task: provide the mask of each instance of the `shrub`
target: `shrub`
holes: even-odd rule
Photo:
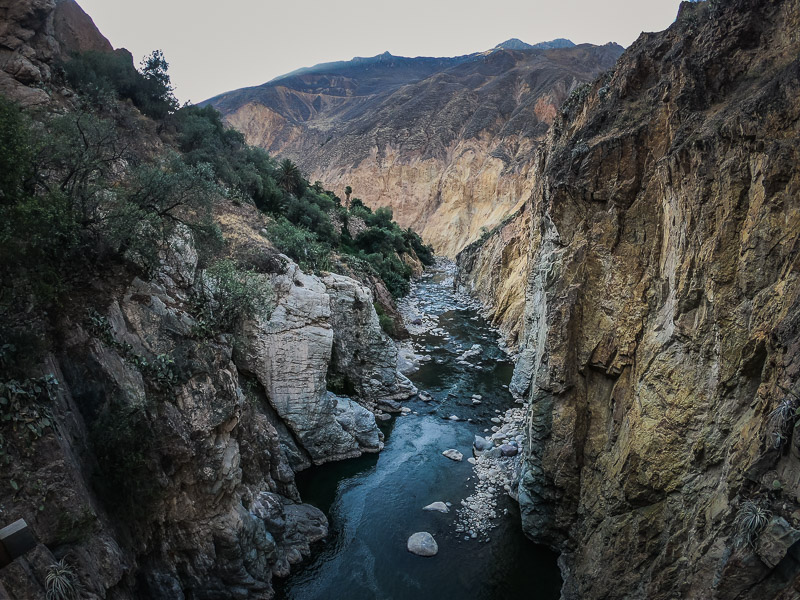
[[[160,50],[154,51],[141,62],[141,72],[134,67],[132,55],[126,49],[112,52],[89,51],[75,54],[62,66],[67,82],[77,91],[92,103],[98,106],[106,106],[114,98],[131,100],[135,106],[145,114],[156,119],[161,119],[178,108],[167,72],[169,66]]]
[[[211,335],[224,332],[232,332],[237,324],[243,319],[268,314],[273,298],[273,291],[266,276],[251,271],[239,269],[234,261],[226,259],[217,262],[207,269],[200,278],[195,291],[194,302],[198,312],[198,321],[201,332]]]
[[[304,270],[317,271],[329,268],[330,264],[329,258],[330,248],[324,244],[320,243],[312,231],[293,225],[285,217],[280,217],[267,227],[267,236],[277,249],[297,262]]]

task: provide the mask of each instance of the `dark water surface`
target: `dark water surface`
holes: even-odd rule
[[[433,358],[410,377],[417,387],[430,393],[435,400],[427,403],[414,398],[405,404],[418,413],[395,418],[382,428],[386,436],[385,449],[379,454],[323,465],[298,474],[297,482],[303,500],[324,510],[330,521],[330,536],[314,548],[313,556],[284,582],[276,581],[279,598],[298,600],[425,600],[429,598],[439,600],[524,598],[530,600],[558,599],[561,581],[554,553],[527,540],[521,532],[519,512],[514,502],[503,494],[498,503],[499,513],[508,508],[508,515],[497,519],[498,527],[489,532],[489,541],[468,539],[454,531],[455,510],[474,489],[473,467],[468,463],[474,435],[492,426],[490,419],[514,404],[505,386],[510,380],[514,365],[497,346],[497,336],[475,310],[452,294],[452,277],[442,269],[415,284],[416,301],[427,314],[439,316],[438,326],[450,336],[430,332],[413,337],[416,345]],[[418,531],[429,531],[438,542],[439,554],[431,558],[416,557],[406,550],[407,537]],[[456,359],[474,344],[481,344],[482,352],[468,361],[481,366],[482,370],[458,364]],[[451,512],[444,514],[421,509],[434,501],[452,502]],[[463,462],[450,461],[440,453],[452,447],[464,454]],[[473,406],[471,395],[483,395],[482,404]],[[453,414],[473,422],[445,420]]]

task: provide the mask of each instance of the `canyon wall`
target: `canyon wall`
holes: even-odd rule
[[[52,564],[65,555],[87,594],[131,598],[133,591],[154,598],[272,597],[272,576],[283,576],[310,551],[309,545],[327,535],[327,520],[320,510],[302,503],[294,483],[294,472],[310,465],[379,451],[384,445],[373,411],[400,409],[396,402],[417,392],[396,369],[397,349],[381,330],[368,287],[336,274],[323,279],[303,273],[292,261],[271,251],[265,239],[261,251],[269,268],[258,275],[273,292],[269,312],[245,322],[237,335],[203,335],[193,298],[203,277],[190,233],[184,231],[169,243],[154,278],[100,283],[92,293],[97,307],[59,324],[62,341],[39,369],[52,377],[50,427],[26,449],[7,433],[0,500],[3,522],[24,518],[37,538],[38,547],[0,571],[0,598],[21,599],[44,597],[43,585]],[[346,376],[355,389],[351,398],[326,390],[327,376]]]
[[[565,599],[796,598],[800,590],[800,436],[796,432],[800,359],[800,101],[800,3],[796,0],[731,1],[682,4],[677,21],[663,33],[644,34],[621,56],[612,75],[600,79],[566,104],[536,162],[536,184],[528,208],[531,220],[522,351],[511,388],[527,397],[527,439],[518,490],[523,526],[529,537],[560,549]],[[485,263],[498,252],[489,246]]]
[[[515,50],[499,48],[487,52],[449,59],[405,58],[388,55],[310,68],[260,86],[227,93],[207,101],[222,112],[228,124],[245,134],[247,141],[277,155],[295,160],[304,171],[344,197],[345,185],[372,207],[390,206],[399,225],[416,229],[437,252],[451,257],[481,235],[481,227],[493,228],[518,209],[530,195],[534,182],[530,159],[545,136],[564,99],[577,86],[611,67],[623,49],[614,43],[599,47],[586,44],[568,48]]]
[[[506,343],[510,349],[518,349],[525,308],[525,293],[528,268],[528,250],[531,224],[529,208],[526,202],[516,213],[504,220],[492,230],[486,230],[481,237],[457,254],[455,284],[460,290],[477,298],[484,307],[483,314],[503,335]]]

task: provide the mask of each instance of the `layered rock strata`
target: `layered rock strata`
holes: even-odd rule
[[[515,213],[506,219],[491,231],[487,230],[481,238],[457,254],[455,284],[458,289],[478,299],[482,305],[484,317],[503,334],[507,346],[511,349],[517,349],[525,308],[525,285],[528,268],[528,250],[531,222],[527,202]]]
[[[537,159],[538,180],[529,205],[531,226],[522,353],[512,386],[528,398],[527,433],[519,495],[525,533],[562,550],[565,598],[791,598],[800,593],[800,502],[800,436],[796,435],[800,320],[800,169],[800,59],[800,3],[795,0],[759,1],[683,3],[677,22],[662,33],[644,34],[621,56],[613,74],[585,89],[554,123],[548,143]]]

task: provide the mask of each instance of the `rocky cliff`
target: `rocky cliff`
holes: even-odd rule
[[[505,219],[492,230],[486,230],[481,237],[457,254],[455,284],[460,290],[477,298],[484,307],[484,315],[502,334],[510,349],[518,348],[525,307],[525,293],[528,268],[528,249],[531,225],[529,208],[526,202],[516,213]]]
[[[384,442],[375,415],[399,409],[398,402],[417,392],[397,368],[397,349],[381,328],[370,287],[389,295],[377,275],[364,283],[341,275],[305,273],[264,237],[271,220],[250,202],[230,201],[211,178],[208,186],[183,188],[189,196],[209,194],[208,223],[199,201],[188,216],[169,214],[173,224],[142,254],[123,244],[111,253],[97,228],[93,243],[87,244],[53,300],[41,301],[39,288],[26,288],[25,267],[3,263],[2,328],[0,359],[0,528],[24,518],[36,546],[6,566],[5,548],[0,548],[0,599],[23,600],[50,597],[54,573],[82,598],[272,598],[274,577],[284,577],[328,531],[324,513],[302,502],[294,482],[296,472],[311,465],[381,450]],[[35,115],[67,112],[83,102],[78,124],[92,122],[90,105],[65,86],[56,66],[73,51],[113,51],[88,17],[72,0],[0,1],[0,80],[4,125],[15,126],[5,96],[24,105],[41,105]],[[174,141],[129,103],[114,103],[111,93],[103,102],[115,120],[104,120],[104,143],[125,145],[127,152],[103,156],[116,175],[100,176],[98,168],[85,181],[107,216],[125,194],[123,177]],[[5,193],[13,189],[4,179],[0,196],[6,216],[30,210],[34,221],[43,222],[58,205],[59,195],[40,197],[36,187],[26,187],[23,201]],[[242,274],[259,310],[219,328],[214,324],[230,303],[228,284],[242,285]],[[226,285],[209,266],[227,263],[234,269]],[[142,225],[141,213],[127,224],[143,235],[154,222]],[[5,284],[8,273],[18,274],[14,293]],[[96,151],[90,124],[83,144]],[[24,264],[24,244],[17,257],[9,249],[5,255]],[[20,122],[46,130],[47,124],[20,118]],[[43,188],[53,172],[39,171]],[[152,197],[170,194],[168,187],[159,187]],[[69,235],[82,236],[86,231],[74,228]],[[56,235],[45,226],[44,240]],[[202,238],[210,232],[221,244]],[[169,176],[163,165],[157,176]]]
[[[55,61],[69,57],[70,52],[91,50],[112,51],[112,46],[97,29],[91,19],[74,0],[0,0],[0,93],[13,98],[25,105],[43,104],[50,100],[50,95],[42,86],[52,79],[52,71]]]
[[[308,173],[343,196],[347,184],[371,206],[390,206],[399,225],[413,227],[440,253],[452,256],[480,236],[482,227],[492,228],[520,207],[534,186],[530,160],[568,94],[577,86],[612,66],[622,50],[617,44],[554,48],[503,49],[450,59],[406,58],[385,55],[306,69],[260,86],[227,93],[207,101],[223,112],[228,123],[245,134],[248,142],[294,160]]]
[[[512,386],[528,398],[527,439],[519,495],[526,534],[562,550],[565,598],[796,598],[800,592],[800,437],[797,432],[800,307],[800,154],[800,2],[793,0],[683,3],[677,21],[665,32],[642,35],[621,57],[612,74],[583,89],[566,105],[537,161],[536,185],[529,204],[531,226],[522,353]]]
[[[44,579],[57,558],[65,556],[86,593],[94,597],[143,595],[163,598],[272,597],[271,577],[284,576],[328,530],[325,515],[300,501],[293,472],[309,465],[381,450],[383,441],[373,412],[379,406],[388,409],[417,391],[396,369],[397,349],[380,329],[369,289],[349,278],[331,275],[323,279],[305,274],[287,258],[273,255],[265,240],[262,249],[271,268],[260,275],[274,292],[270,312],[245,323],[238,335],[201,336],[192,297],[198,281],[203,281],[191,235],[185,231],[166,246],[161,267],[151,280],[121,275],[115,287],[103,284],[89,296],[100,303],[58,326],[62,341],[38,369],[52,377],[47,412],[50,424],[26,449],[24,432],[5,435],[0,513],[5,523],[24,517],[40,543],[35,550],[0,571],[0,597],[16,599],[43,597]],[[354,387],[350,398],[326,390],[326,376],[345,375]]]

